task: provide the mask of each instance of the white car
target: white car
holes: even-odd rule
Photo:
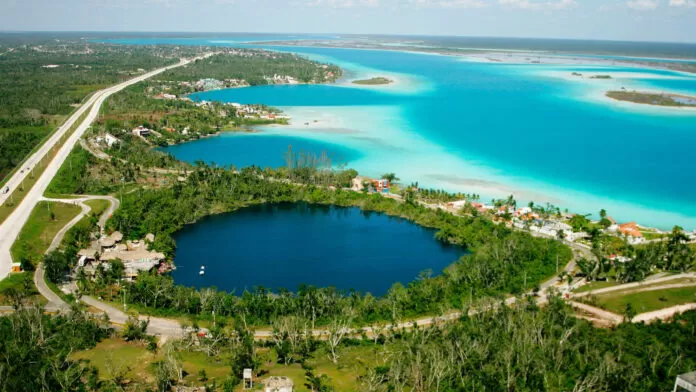
[[[9,186],[5,186],[2,191],[2,194],[7,194],[9,191]]]

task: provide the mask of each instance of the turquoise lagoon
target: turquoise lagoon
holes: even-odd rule
[[[696,76],[672,71],[606,65],[520,65],[470,62],[454,57],[390,51],[264,46],[269,49],[291,51],[343,66],[348,71],[346,80],[336,85],[269,86],[212,91],[192,95],[193,99],[265,104],[280,107],[294,117],[291,126],[261,127],[263,135],[212,138],[205,142],[222,145],[213,152],[197,142],[174,147],[171,152],[187,161],[202,159],[220,164],[234,163],[233,145],[241,141],[246,151],[258,151],[256,165],[275,166],[286,147],[276,145],[296,143],[298,139],[310,140],[317,149],[335,150],[364,175],[377,176],[385,172],[395,172],[405,182],[419,181],[419,185],[480,194],[484,200],[513,194],[521,201],[549,202],[578,213],[595,213],[602,207],[620,221],[632,220],[666,229],[677,224],[689,229],[696,229],[696,111],[662,108],[616,102],[602,96],[605,90],[621,88],[696,94]],[[351,85],[348,80],[384,74],[395,79],[398,83],[380,87]],[[571,77],[572,72],[613,75],[610,80]],[[199,39],[197,44],[220,44],[220,40]],[[275,145],[266,143],[273,135]]]

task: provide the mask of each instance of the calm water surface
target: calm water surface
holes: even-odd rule
[[[461,248],[442,244],[434,239],[434,230],[424,228],[405,220],[376,213],[363,212],[358,209],[300,204],[252,206],[232,213],[210,217],[186,227],[175,235],[177,247],[173,277],[177,283],[197,287],[215,287],[240,294],[243,290],[261,286],[272,289],[285,288],[295,291],[303,283],[320,287],[333,286],[339,289],[360,291],[382,296],[394,282],[410,283],[423,270],[430,269],[437,274],[464,254]],[[205,265],[205,275],[199,276],[200,265]]]

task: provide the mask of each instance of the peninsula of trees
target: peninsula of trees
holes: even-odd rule
[[[642,92],[636,91],[610,91],[606,93],[606,96],[616,100],[649,105],[675,107],[696,107],[696,97],[692,97],[675,94]]]

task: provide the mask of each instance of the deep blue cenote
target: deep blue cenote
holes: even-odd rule
[[[443,244],[433,238],[434,230],[421,227],[403,219],[353,208],[300,204],[257,205],[226,214],[208,217],[195,224],[187,226],[174,236],[178,247],[175,259],[176,269],[172,274],[177,283],[197,287],[215,287],[241,294],[244,290],[259,286],[274,290],[284,288],[294,291],[303,283],[320,287],[332,286],[344,290],[353,289],[378,295],[385,294],[394,282],[400,282],[405,285],[415,279],[422,270],[431,269],[436,275],[464,254],[460,247]],[[205,265],[205,275],[199,275],[201,264]]]

